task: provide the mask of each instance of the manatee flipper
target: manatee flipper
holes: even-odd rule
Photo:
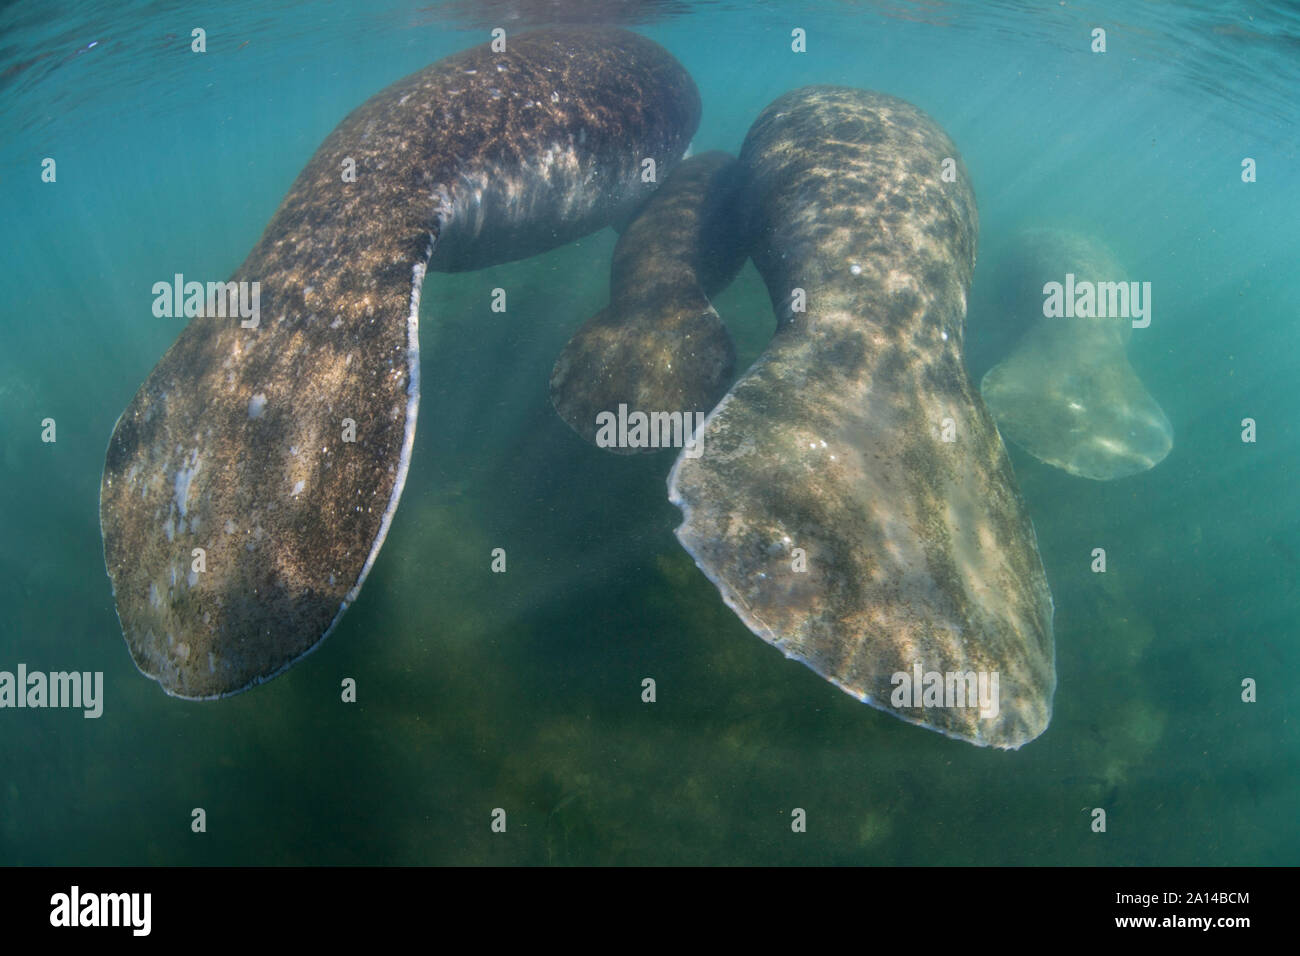
[[[645,158],[667,171],[680,159],[699,120],[699,96],[683,68],[657,44],[627,31],[565,29],[512,36],[500,55],[483,45],[441,61],[378,93],[343,120],[312,157],[233,280],[260,283],[260,317],[256,328],[242,328],[239,318],[194,318],[145,381],[117,423],[106,454],[100,509],[106,561],[126,642],[138,667],[176,697],[207,699],[233,694],[275,676],[318,645],[354,600],[384,540],[401,492],[413,442],[419,391],[418,307],[425,270],[469,269],[531,255],[603,227],[643,202],[652,188],[639,180]],[[354,183],[340,176],[345,158],[355,163]]]
[[[707,413],[724,393],[734,374],[735,351],[729,332],[708,299],[733,281],[745,259],[737,206],[737,163],[723,152],[709,152],[688,158],[672,173],[622,234],[615,248],[611,270],[611,303],[576,333],[559,356],[551,376],[551,399],[558,413],[583,439],[596,444],[598,414],[616,413],[621,403],[633,412],[676,412]],[[609,450],[624,454],[658,449],[609,446]]]
[[[713,411],[701,429],[702,456],[679,456],[669,480],[670,499],[684,510],[678,537],[749,629],[857,698],[916,724],[977,744],[1015,749],[1040,734],[1049,723],[1055,680],[1051,599],[1033,531],[995,425],[963,369],[961,347],[966,298],[975,257],[976,207],[964,168],[954,184],[941,181],[942,161],[959,154],[944,132],[918,109],[894,97],[835,87],[811,87],[779,97],[755,120],[741,151],[745,196],[756,216],[753,255],[780,317],[772,344]],[[911,676],[920,672],[998,674],[997,713],[981,716],[978,707],[929,707],[920,692],[895,707],[896,674]],[[802,293],[807,311],[790,311]]]
[[[1007,357],[983,376],[981,391],[1003,434],[1042,461],[1078,476],[1108,481],[1148,470],[1164,459],[1173,446],[1172,425],[1127,360],[1126,345],[1132,334],[1132,321],[1125,317],[1044,317],[1042,286],[1051,281],[1063,283],[1067,274],[1074,274],[1077,282],[1124,283],[1126,275],[1111,252],[1093,239],[1049,230],[1027,230],[1016,244],[1012,277],[1003,280],[1012,290],[1013,308],[1037,317]]]

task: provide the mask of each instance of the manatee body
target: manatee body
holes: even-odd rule
[[[700,117],[699,95],[684,69],[657,44],[627,31],[564,29],[509,37],[505,53],[480,46],[440,61],[374,95],[342,121],[308,162],[233,280],[261,284],[258,327],[244,329],[238,319],[195,317],[154,368],[115,426],[105,458],[100,509],[106,561],[125,637],[137,666],[173,696],[208,699],[238,692],[278,674],[319,644],[356,597],[383,541],[401,493],[413,442],[419,391],[418,310],[424,272],[471,269],[535,254],[632,215],[653,189],[639,175],[646,158],[669,171],[684,153]],[[355,163],[355,182],[343,181],[346,160]]]
[[[980,745],[1016,748],[1040,734],[1049,723],[1055,680],[1051,598],[1030,522],[994,422],[962,367],[963,321],[976,252],[976,205],[964,168],[951,184],[941,180],[942,163],[959,155],[944,132],[920,110],[891,96],[837,87],[810,87],[781,96],[764,110],[747,134],[740,157],[753,257],[779,315],[771,345],[714,409],[701,430],[702,457],[679,456],[669,479],[670,498],[685,514],[677,535],[727,603],[754,632],[857,698],[914,723]],[[998,677],[993,707],[933,705],[913,677],[947,676]]]
[[[710,152],[689,158],[676,168],[618,239],[612,261],[610,305],[586,323],[574,336],[558,358],[551,377],[551,399],[559,415],[586,441],[597,442],[597,417],[625,405],[630,411],[673,413],[708,413],[727,389],[734,375],[735,349],[728,331],[709,299],[732,282],[747,256],[738,202],[738,170],[735,158],[721,152]],[[654,447],[608,447],[619,454],[658,450]]]
[[[1128,285],[1128,275],[1109,249],[1092,237],[1051,229],[1036,229],[1023,232],[1005,257],[997,281],[1011,315],[986,318],[984,325],[1028,325],[1013,347],[981,380],[981,391],[1003,434],[1040,460],[1075,475],[1096,480],[1111,480],[1147,471],[1165,458],[1173,446],[1173,430],[1164,412],[1145,387],[1127,358],[1127,345],[1134,333],[1131,316],[1044,316],[1044,286],[1049,282],[1064,283],[1068,273],[1079,283]],[[1112,304],[1104,293],[1108,313]]]

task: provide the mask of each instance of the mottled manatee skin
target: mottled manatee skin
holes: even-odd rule
[[[551,377],[551,399],[559,415],[588,442],[595,443],[597,415],[626,404],[630,410],[709,412],[724,393],[734,374],[735,352],[729,332],[708,299],[733,281],[747,255],[739,203],[737,160],[723,152],[709,152],[690,158],[675,169],[621,236],[615,248],[611,271],[611,303],[577,332],[558,358]],[[613,453],[653,452],[656,448],[610,448]]]
[[[629,215],[652,188],[639,178],[643,158],[668,171],[684,152],[699,118],[699,94],[681,66],[654,42],[621,30],[565,30],[509,36],[507,53],[478,47],[439,62],[377,94],[341,121],[305,167],[234,279],[261,282],[260,326],[245,330],[235,318],[194,318],[155,367],[119,420],[108,447],[101,491],[101,520],[106,560],[126,641],[139,668],[174,696],[207,699],[237,692],[276,675],[319,644],[354,599],[384,539],[406,475],[418,407],[418,303],[425,270],[468,269],[531,255]],[[356,182],[341,179],[346,158],[356,161]],[[204,549],[205,572],[192,572],[197,548]],[[355,422],[355,442],[343,441],[346,418]]]
[[[1112,480],[1147,471],[1165,458],[1173,446],[1173,429],[1161,407],[1148,391],[1127,359],[1126,346],[1133,333],[1131,317],[1044,317],[1044,283],[1064,283],[1067,273],[1075,274],[1076,282],[1122,282],[1131,277],[1108,248],[1092,237],[1051,229],[1024,230],[1016,239],[999,274],[999,289],[1011,312],[1007,315],[985,317],[983,325],[1028,325],[1013,347],[981,380],[981,391],[1003,435],[1042,461],[1076,476],[1097,480]]]
[[[962,367],[962,326],[975,255],[976,207],[964,167],[953,184],[941,181],[941,162],[958,154],[942,130],[918,109],[894,97],[837,87],[810,87],[782,96],[763,111],[746,138],[740,158],[755,231],[753,255],[778,312],[778,332],[768,349],[714,410],[702,429],[703,457],[679,457],[669,480],[670,499],[685,512],[677,536],[751,630],[858,698],[912,722],[979,745],[1015,748],[1039,735],[1049,723],[1055,680],[1051,599],[1033,531],[995,425]],[[919,662],[925,672],[999,672],[1000,713],[981,720],[975,708],[893,708],[891,676]],[[791,312],[792,289],[807,293],[807,311]],[[941,440],[943,419],[952,419],[956,441]],[[808,571],[794,571],[795,548],[805,552]]]

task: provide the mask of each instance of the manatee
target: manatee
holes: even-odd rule
[[[642,36],[617,29],[568,29],[509,36],[505,53],[479,46],[440,61],[376,94],[342,120],[307,163],[232,282],[260,282],[260,319],[255,329],[229,318],[194,317],[149,375],[117,422],[106,455],[99,506],[106,561],[126,642],[139,669],[178,698],[209,699],[238,693],[283,671],[321,643],[356,597],[383,543],[403,488],[413,443],[419,395],[418,311],[425,272],[467,270],[530,256],[631,216],[654,188],[640,177],[645,159],[670,172],[686,150],[701,113],[698,93],[688,74],[665,50]],[[342,175],[348,160],[356,166],[355,182]]]
[[[1128,276],[1111,251],[1095,239],[1056,230],[1025,230],[1009,254],[998,281],[1015,316],[1007,322],[1032,321],[1008,356],[982,376],[981,391],[1004,436],[1044,462],[1081,477],[1106,481],[1146,471],[1164,459],[1173,446],[1173,428],[1128,361],[1126,347],[1133,330],[1131,317],[1044,316],[1044,286],[1051,281],[1064,284],[1067,274],[1074,274],[1076,283],[1127,283]]]
[[[918,725],[979,745],[1015,749],[1042,733],[1050,720],[1055,678],[1051,596],[1031,525],[995,423],[962,366],[963,321],[976,252],[977,205],[956,148],[937,124],[914,106],[888,95],[817,85],[788,93],[767,106],[749,130],[739,157],[752,254],[779,317],[770,346],[713,409],[701,429],[702,455],[678,457],[669,478],[669,497],[684,513],[676,535],[728,604],[754,633],[860,700]],[[997,674],[998,702],[985,713],[957,696],[983,675],[990,687]],[[911,680],[932,674],[941,675],[957,706],[935,706]],[[957,181],[945,183],[940,170],[953,159]]]
[[[739,229],[737,160],[723,152],[709,152],[689,158],[675,169],[623,233],[615,247],[611,270],[611,304],[591,319],[571,339],[555,364],[550,383],[552,403],[561,417],[588,442],[597,443],[597,416],[604,412],[616,414],[620,405],[646,413],[688,413],[693,427],[696,412],[708,413],[734,379],[735,349],[728,331],[709,299],[733,281],[747,255]],[[617,453],[650,452],[667,445],[656,441],[655,447],[607,447]]]

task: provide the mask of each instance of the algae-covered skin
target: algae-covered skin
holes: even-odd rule
[[[679,456],[669,480],[670,499],[685,513],[678,537],[749,629],[856,697],[913,723],[980,745],[1015,749],[1042,733],[1049,723],[1055,682],[1051,598],[1033,530],[993,420],[963,368],[962,341],[966,297],[974,265],[977,223],[974,196],[954,145],[928,115],[895,97],[840,87],[809,87],[782,96],[767,107],[750,129],[740,155],[753,255],[778,314],[778,330],[768,349],[723,399],[702,426],[702,457]],[[912,675],[920,672],[998,674],[999,699],[995,715],[971,706],[927,706],[924,700],[891,701],[900,674]],[[957,175],[945,182],[945,162]]]
[[[1173,447],[1172,426],[1127,359],[1126,346],[1134,332],[1131,315],[1078,316],[1044,315],[1044,286],[1053,282],[1063,285],[1070,274],[1076,284],[1089,283],[1097,289],[1114,283],[1128,303],[1128,276],[1111,251],[1091,237],[1053,230],[1025,230],[1008,256],[1011,263],[1003,268],[1006,297],[1017,314],[1012,321],[1034,318],[1009,355],[983,376],[980,389],[1003,434],[1045,463],[1081,477],[1108,481],[1146,471],[1161,462]],[[1110,294],[1102,293],[1098,299],[1110,313]]]
[[[716,150],[689,158],[674,170],[621,236],[615,248],[611,272],[611,304],[586,323],[568,343],[556,363],[551,378],[551,399],[561,418],[590,443],[596,443],[598,415],[626,406],[634,412],[667,412],[706,413],[712,409],[734,378],[735,350],[729,332],[709,300],[733,281],[747,255],[739,209],[738,170],[735,158]],[[658,448],[609,447],[615,453],[654,451]]]
[[[419,394],[418,310],[425,270],[462,271],[533,255],[630,216],[655,187],[640,176],[646,160],[669,172],[684,153],[699,120],[700,98],[688,74],[665,50],[642,36],[616,29],[564,29],[511,36],[503,53],[483,45],[445,59],[379,92],[347,116],[318,148],[231,282],[259,283],[260,312],[255,321],[196,316],[155,367],[117,422],[106,453],[100,509],[106,561],[126,642],[138,667],[176,697],[209,699],[235,693],[275,676],[318,645],[355,598],[381,546],[402,490],[414,437]]]

